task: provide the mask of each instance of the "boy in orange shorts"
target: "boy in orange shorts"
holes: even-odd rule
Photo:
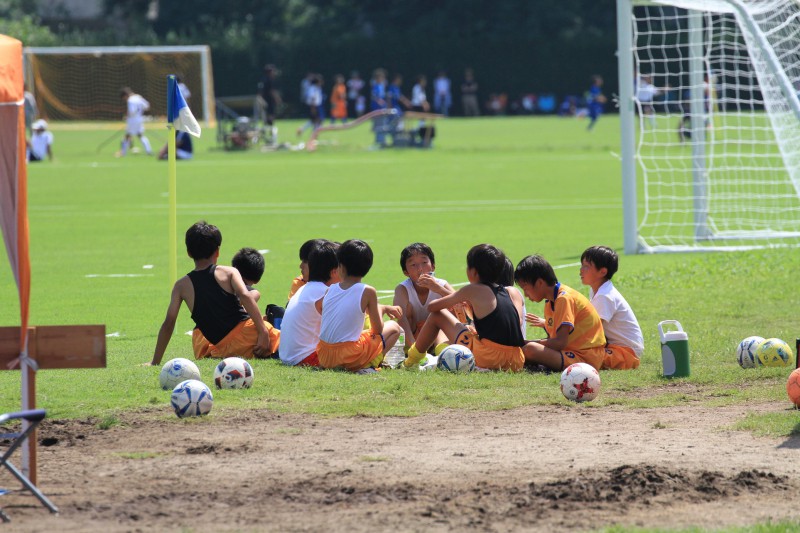
[[[515,270],[514,278],[527,297],[537,303],[545,299],[544,320],[533,314],[526,314],[526,320],[529,324],[545,328],[548,338],[528,342],[523,346],[526,362],[543,365],[552,370],[560,371],[571,364],[578,362],[585,362],[600,370],[605,354],[605,338],[600,318],[595,309],[585,296],[571,288],[559,283],[551,265],[540,255],[531,255],[520,261]]]
[[[461,344],[468,347],[474,355],[476,366],[485,369],[520,371],[523,367],[525,359],[522,349],[525,342],[520,325],[520,314],[524,308],[522,297],[517,291],[498,283],[504,267],[506,256],[502,251],[489,244],[483,244],[472,247],[467,255],[467,277],[470,283],[452,294],[436,299],[428,305],[430,314],[399,368],[415,369],[441,330],[453,344]],[[461,323],[447,308],[463,301],[471,305],[474,313],[474,328]]]
[[[336,254],[339,264],[338,270],[340,282],[330,286],[318,308],[322,315],[317,353],[320,366],[328,369],[339,368],[351,371],[373,371],[380,366],[385,354],[396,342],[401,331],[400,325],[392,321],[383,323],[382,314],[398,319],[402,313],[399,307],[378,305],[376,289],[361,282],[371,268],[374,254],[368,244],[360,240],[348,240],[341,244]],[[370,329],[364,330],[365,314],[370,320]]]
[[[196,358],[209,357],[223,358],[228,356],[251,357],[268,357],[279,349],[280,333],[262,318],[255,298],[247,288],[238,270],[232,267],[217,265],[222,237],[217,227],[200,220],[187,230],[185,238],[188,255],[194,260],[195,269],[177,281],[173,287],[166,317],[159,330],[157,342],[150,365],[159,365],[172,335],[181,305],[185,302],[196,325],[193,341]]]
[[[611,281],[618,268],[618,254],[613,250],[605,246],[592,246],[584,251],[581,257],[580,275],[582,283],[590,286],[589,298],[601,319],[607,343],[605,347],[605,354],[602,369],[635,369],[639,367],[641,355],[644,351],[643,335],[635,315],[628,303]]]

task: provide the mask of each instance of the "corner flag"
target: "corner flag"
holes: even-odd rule
[[[174,124],[175,130],[184,131],[196,137],[200,137],[201,133],[201,128],[192,113],[179,88],[176,77],[171,74],[168,78],[167,110],[168,120],[169,124]]]

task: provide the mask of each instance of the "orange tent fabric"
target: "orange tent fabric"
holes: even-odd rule
[[[26,145],[24,121],[24,90],[22,42],[7,36],[0,34],[0,226],[14,277],[18,286],[20,306],[21,330],[20,349],[25,351],[29,311],[30,286],[29,234],[27,210],[27,182]]]

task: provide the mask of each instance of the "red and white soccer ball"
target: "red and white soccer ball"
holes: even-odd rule
[[[200,371],[194,362],[188,359],[182,358],[176,358],[168,361],[163,365],[159,377],[160,384],[163,390],[172,390],[181,382],[192,379],[197,380],[201,379]]]
[[[786,387],[787,393],[789,397],[792,402],[796,407],[800,408],[800,368],[793,371],[790,375],[787,381]]]
[[[214,383],[218,389],[228,389],[251,388],[254,378],[254,374],[251,365],[244,359],[237,357],[229,357],[224,359],[215,367],[214,374]]]
[[[560,384],[562,394],[569,400],[580,403],[590,401],[594,399],[600,391],[601,381],[598,371],[589,364],[579,362],[569,366],[562,372]]]

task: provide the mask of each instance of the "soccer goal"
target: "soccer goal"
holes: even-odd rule
[[[800,4],[794,0],[617,0],[625,253],[746,249],[800,245],[800,100]]]
[[[149,113],[154,116],[165,116],[167,111],[166,77],[170,74],[178,75],[191,93],[188,103],[194,115],[209,124],[214,120],[214,94],[210,50],[208,46],[168,46],[144,47],[29,47],[24,49],[26,78],[29,88],[36,98],[40,114],[52,120],[121,120],[125,110],[119,94],[122,87],[129,87],[146,98],[152,104]]]

